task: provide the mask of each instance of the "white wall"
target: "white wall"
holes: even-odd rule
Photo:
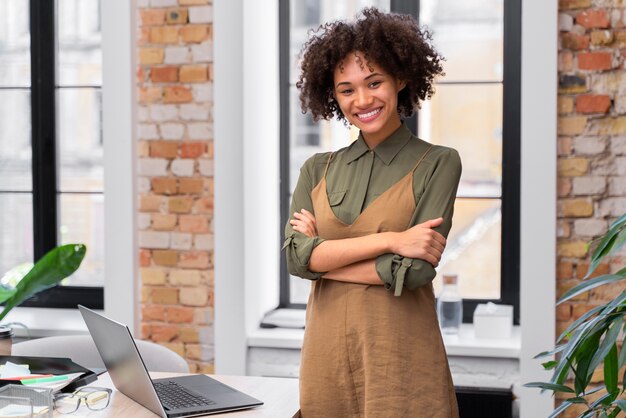
[[[104,158],[105,234],[105,286],[104,290],[105,314],[128,325],[132,331],[137,330],[138,283],[137,276],[136,203],[137,197],[135,185],[136,178],[135,163],[136,159],[135,116],[137,104],[136,98],[135,71],[136,27],[135,14],[137,5],[135,0],[109,0],[101,2],[102,26],[103,76],[103,108]]]
[[[520,371],[522,383],[549,379],[549,374],[543,371],[539,361],[531,359],[534,355],[551,348],[555,339],[555,285],[556,247],[556,144],[557,52],[557,1],[527,0],[522,3],[522,50],[521,163],[521,270],[520,285],[522,340]],[[536,389],[521,388],[520,393],[521,403],[520,408],[521,418],[535,418],[549,415],[553,407],[553,400],[549,393],[542,394]]]
[[[278,72],[278,1],[214,0],[214,48],[215,92],[214,96],[215,162],[215,364],[217,373],[246,374],[247,333],[256,328],[263,313],[278,305],[278,265],[280,247],[278,190],[278,137],[279,133]]]

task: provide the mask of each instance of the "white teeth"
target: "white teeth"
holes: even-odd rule
[[[380,112],[381,108],[374,110],[370,112],[363,114],[357,114],[358,117],[362,119],[365,119],[370,117]]]

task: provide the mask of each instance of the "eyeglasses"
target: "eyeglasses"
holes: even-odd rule
[[[71,393],[62,393],[55,395],[54,402],[54,408],[58,413],[65,414],[69,414],[78,410],[83,399],[85,404],[90,410],[96,411],[105,409],[109,405],[112,389],[108,388],[90,387],[83,387]]]

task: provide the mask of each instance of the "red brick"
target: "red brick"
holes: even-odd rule
[[[165,321],[165,309],[163,306],[155,305],[146,305],[142,307],[142,321]]]
[[[152,287],[151,298],[153,303],[162,304],[167,304],[169,305],[178,303],[178,289],[165,287]]]
[[[151,330],[151,325],[149,324],[142,323],[141,326],[141,334],[140,338],[145,340],[150,338]]]
[[[571,137],[559,137],[557,140],[557,151],[559,156],[566,156],[571,154],[572,152],[573,145],[573,141]]]
[[[178,28],[173,26],[158,26],[150,29],[150,40],[152,43],[163,44],[173,44],[178,42]]]
[[[183,65],[180,70],[180,81],[186,83],[192,83],[203,82],[207,81],[208,77],[207,66],[205,65]]]
[[[568,279],[572,278],[573,274],[573,264],[570,262],[566,262],[562,261],[557,264],[557,279],[561,280],[564,279]]]
[[[587,312],[592,309],[599,305],[600,304],[579,303],[576,303],[572,304],[572,316],[574,320],[579,318]]]
[[[589,267],[589,263],[585,262],[577,263],[576,270],[576,278],[580,280],[584,278],[588,271]],[[601,263],[603,264],[599,264],[590,277],[591,278],[597,277],[605,274],[609,274],[609,264],[605,263]]]
[[[144,45],[148,43],[149,43],[150,37],[150,28],[146,27],[142,27],[140,30],[139,37],[137,44],[140,46]]]
[[[166,22],[169,24],[183,24],[187,23],[188,17],[188,8],[177,8],[175,9],[168,9],[166,15]]]
[[[593,9],[591,10],[586,10],[581,12],[576,15],[576,22],[587,29],[598,28],[608,28],[610,25],[610,19],[609,15],[607,11],[603,9]]]
[[[194,312],[193,308],[184,307],[175,307],[167,307],[167,316],[168,322],[173,323],[189,323],[193,322]]]
[[[213,193],[209,192],[209,197],[198,199],[194,205],[194,208],[197,213],[204,213],[208,214],[213,213],[214,203],[213,196],[212,198]]]
[[[136,82],[139,84],[143,83],[145,80],[145,72],[143,68],[144,67],[141,67],[137,69],[136,74]]]
[[[577,96],[576,101],[576,111],[579,113],[607,113],[611,105],[611,98],[607,95],[602,95],[585,94]]]
[[[559,52],[558,59],[558,70],[562,72],[567,72],[572,71],[573,67],[573,53],[570,51],[566,51]]]
[[[139,263],[140,267],[147,267],[151,265],[151,251],[149,250],[144,249],[140,249],[139,254]]]
[[[140,12],[141,25],[145,26],[160,25],[164,23],[165,19],[165,10],[161,9],[141,9]]]
[[[589,35],[579,35],[572,32],[568,32],[570,33],[565,33],[561,35],[561,43],[563,48],[574,50],[579,50],[588,49],[590,41]]]
[[[179,330],[177,326],[173,325],[152,325],[151,330],[151,337],[152,341],[159,342],[168,342],[173,340],[179,335]]]
[[[570,304],[566,303],[558,306],[557,305],[556,312],[556,316],[557,320],[562,321],[567,321],[571,319],[572,315],[572,308]]]
[[[159,194],[168,195],[172,195],[178,192],[177,180],[175,178],[161,177],[151,178],[151,187],[153,192]]]
[[[170,213],[190,213],[193,206],[193,199],[186,197],[174,197],[169,199],[168,205]]]
[[[180,33],[181,38],[184,43],[200,43],[209,38],[208,25],[187,25],[180,28]]]
[[[579,69],[584,70],[607,70],[612,68],[612,54],[608,52],[586,52],[578,54],[578,65]]]
[[[181,232],[190,232],[194,233],[207,232],[209,223],[208,217],[205,215],[181,215],[179,218],[179,226]]]
[[[150,71],[150,77],[151,81],[156,83],[173,82],[178,82],[178,67],[174,66],[166,66],[164,67],[152,67]]]
[[[185,103],[192,102],[193,98],[192,94],[191,89],[183,86],[170,86],[165,88],[164,101],[166,103]]]
[[[184,194],[198,194],[202,193],[203,189],[203,180],[199,178],[179,178],[179,193]]]
[[[158,158],[158,157],[172,159],[177,157],[178,151],[178,143],[171,141],[150,141],[150,156]]]
[[[139,89],[139,103],[144,104],[153,103],[160,100],[163,96],[163,92],[161,87],[143,87]]]
[[[581,283],[579,280],[572,279],[570,280],[557,280],[557,298],[560,298],[567,291]],[[589,299],[589,295],[587,293],[583,293],[571,299],[573,301],[586,301]]]
[[[177,265],[178,261],[178,252],[173,250],[153,250],[152,257],[156,265],[173,267]]]
[[[181,158],[197,158],[206,152],[206,142],[202,141],[200,142],[192,141],[187,142],[183,142],[180,149],[181,153]]]
[[[212,258],[208,252],[200,251],[184,251],[186,252],[181,252],[179,261],[178,266],[182,268],[190,268],[203,269],[212,268]]]

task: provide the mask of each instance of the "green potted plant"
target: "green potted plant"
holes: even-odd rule
[[[578,418],[614,418],[626,411],[626,400],[622,399],[626,388],[626,371],[621,377],[619,373],[626,362],[626,290],[625,288],[614,299],[603,305],[594,307],[572,323],[557,339],[556,346],[553,350],[538,354],[536,358],[557,356],[542,365],[547,370],[554,370],[550,382],[533,382],[524,385],[565,394],[566,397],[549,417],[555,417],[573,405],[581,405],[584,410]],[[564,293],[558,301],[558,305],[599,286],[621,281],[626,278],[626,266],[613,274],[606,274],[593,278],[589,278],[603,259],[619,250],[626,242],[626,213],[612,223],[606,234],[591,243],[596,244],[592,254],[590,265],[583,282]],[[604,373],[603,384],[591,384],[592,374],[602,363]],[[621,350],[618,343],[621,340]]]
[[[60,281],[74,273],[80,265],[86,253],[86,246],[83,244],[66,244],[55,248],[48,252],[39,260],[25,274],[21,273],[19,267],[12,270],[16,284],[13,286],[0,286],[0,304],[4,304],[4,308],[0,314],[0,321],[2,321],[11,310],[32,296],[59,283]]]

